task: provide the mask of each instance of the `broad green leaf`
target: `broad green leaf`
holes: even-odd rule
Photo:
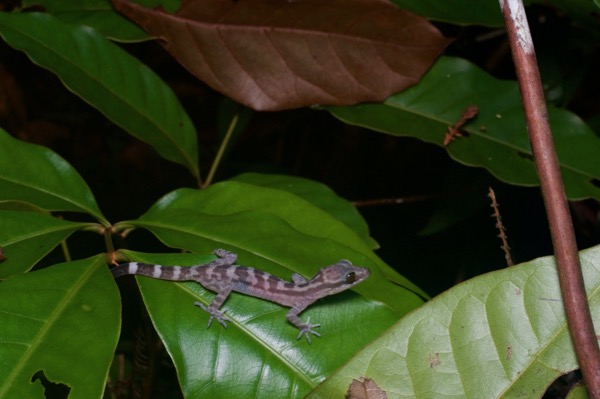
[[[366,297],[384,302],[393,308],[399,314],[403,314],[421,303],[421,298],[410,291],[391,283],[385,284],[382,272],[378,268],[380,263],[364,254],[342,243],[298,232],[282,219],[272,214],[255,211],[248,211],[230,215],[210,215],[199,212],[170,210],[163,212],[160,218],[148,216],[131,223],[149,230],[168,246],[201,252],[209,252],[216,248],[223,248],[244,256],[247,261],[273,274],[283,276],[297,273],[307,276],[312,276],[322,267],[344,258],[348,259],[354,264],[371,268],[373,275],[354,290]],[[387,289],[375,288],[383,283]]]
[[[40,5],[44,7],[46,11],[58,19],[71,24],[90,26],[108,38],[111,39],[124,42],[135,42],[151,39],[142,29],[120,14],[113,9],[109,0],[91,0],[75,1],[53,0],[33,0],[25,2],[25,5]]]
[[[589,397],[588,393],[586,388],[580,385],[576,385],[576,386],[572,388],[572,389],[566,397],[566,399],[588,399]]]
[[[468,136],[458,138],[445,147],[452,158],[466,165],[484,167],[500,180],[513,184],[528,186],[538,185],[538,181],[527,135],[522,107],[516,82],[495,79],[471,63],[457,58],[442,57],[417,85],[403,92],[394,95],[381,104],[365,104],[348,107],[327,108],[333,115],[346,122],[397,136],[411,136],[441,146],[449,126],[453,126],[467,106],[476,105],[480,113],[462,129]],[[600,178],[600,140],[588,126],[574,114],[567,111],[550,107],[549,115],[567,194],[570,199],[600,198],[600,189],[593,182]]]
[[[124,42],[134,42],[148,40],[152,38],[138,26],[115,11],[111,4],[110,0],[80,0],[76,1],[52,0],[28,0],[23,2],[24,7],[36,5],[43,6],[47,12],[61,20],[73,24],[90,26],[104,35],[104,36],[113,40]],[[149,7],[154,7],[161,4],[171,10],[176,10],[180,2],[176,0],[148,0],[144,1],[138,0],[139,3],[142,3]]]
[[[391,398],[540,398],[550,383],[560,375],[578,368],[574,352],[567,328],[554,259],[546,257],[469,280],[440,295],[403,319],[354,358],[310,395],[311,398],[342,397],[353,378],[364,377],[373,379]],[[592,314],[596,324],[600,321],[600,246],[580,252],[581,261]]]
[[[474,2],[467,0],[444,1],[432,0],[389,0],[399,7],[426,17],[427,18],[451,23],[461,25],[476,25],[493,26],[498,27],[503,25],[503,20],[498,0],[481,0]]]
[[[155,227],[151,230],[157,235],[157,229],[162,229],[162,223],[177,220],[182,225],[170,227],[177,230],[186,229],[186,225],[193,223],[194,233],[203,235],[211,233],[202,230],[211,226],[222,230],[220,223],[227,224],[239,217],[248,225],[236,225],[226,226],[231,231],[223,231],[221,240],[240,249],[260,254],[259,258],[265,258],[271,260],[279,259],[284,264],[288,261],[303,269],[293,271],[299,272],[314,273],[319,262],[334,262],[346,257],[353,256],[350,260],[358,264],[368,265],[373,264],[392,281],[426,298],[426,293],[393,270],[378,258],[359,236],[340,220],[307,201],[287,191],[232,181],[227,181],[212,186],[205,190],[180,189],[166,195],[153,206],[136,224],[149,228],[148,221]],[[206,246],[208,242],[195,238],[189,241],[177,241],[166,244],[176,247],[197,251],[209,251],[215,248],[214,243]],[[283,229],[281,234],[292,234],[287,240],[278,241],[278,229]],[[256,248],[245,247],[247,241],[257,239]],[[209,217],[210,221],[191,221],[192,215],[202,219]],[[260,229],[265,236],[258,239],[254,231]],[[386,303],[397,302],[391,293]],[[313,267],[307,265],[307,259],[313,258]],[[295,249],[299,254],[294,258],[292,254]],[[267,220],[274,225],[267,228]],[[167,237],[158,235],[166,243]],[[224,217],[223,221],[219,223],[219,216]],[[191,215],[186,220],[185,213]],[[403,305],[399,305],[401,309],[406,309]],[[268,228],[274,229],[271,233]]]
[[[433,0],[389,0],[399,7],[431,19],[458,25],[480,25],[494,27],[503,27],[503,20],[498,0],[480,0],[475,2],[468,0],[441,1]],[[587,0],[524,0],[525,5],[536,3],[552,8],[551,12],[559,11],[566,14],[572,18],[579,24],[592,28],[588,31],[593,35],[597,22],[596,14],[598,11],[598,2]]]
[[[216,322],[207,330],[208,315],[193,304],[198,301],[208,305],[216,294],[205,290],[196,282],[177,283],[137,277],[143,298],[153,322],[175,364],[184,395],[191,398],[200,397],[278,397],[295,398],[302,397],[375,337],[379,336],[396,318],[395,314],[383,304],[362,298],[353,293],[343,293],[320,300],[301,314],[303,320],[310,316],[311,322],[322,323],[318,330],[322,337],[313,337],[311,345],[303,338],[297,341],[298,330],[285,319],[288,308],[259,299],[236,293],[231,294],[222,308],[232,320],[226,329]],[[205,264],[214,256],[185,254],[169,255],[143,254],[122,251],[129,259],[142,262],[175,265]],[[240,256],[239,263],[246,264],[245,257]]]
[[[103,254],[93,258],[56,265],[42,270],[16,276],[0,284],[0,350],[2,360],[0,364],[0,399],[25,398],[45,398],[44,389],[39,380],[33,381],[36,374],[41,371],[49,381],[66,385],[70,388],[69,399],[98,398],[102,396],[108,371],[119,336],[120,314],[117,289],[111,278]]]
[[[108,224],[98,207],[91,191],[85,182],[75,169],[57,154],[47,148],[15,139],[0,128],[0,201],[18,201],[28,203],[46,210],[55,211],[71,211],[88,213],[107,226]]]
[[[0,245],[3,249],[6,260],[0,263],[0,280],[10,277],[15,274],[25,272],[31,269],[36,263],[75,231],[91,224],[85,223],[75,223],[31,212],[5,211],[0,209]]]
[[[10,14],[0,13],[0,34],[9,45],[26,53],[34,62],[58,75],[67,88],[104,114],[108,118],[136,137],[150,144],[162,157],[185,166],[195,177],[199,177],[196,133],[192,122],[169,87],[149,68],[89,27],[77,26],[63,22],[52,16],[38,13]]]
[[[5,200],[0,202],[0,210],[17,211],[22,211],[35,212],[39,214],[48,215],[48,216],[52,213],[44,209],[33,204],[27,202],[16,200]]]
[[[255,185],[287,191],[300,197],[318,207],[330,215],[333,216],[350,228],[369,246],[374,249],[379,245],[370,237],[368,225],[354,206],[349,202],[336,195],[333,190],[321,183],[307,179],[292,176],[251,173],[244,173],[232,179],[234,181],[238,181]]]

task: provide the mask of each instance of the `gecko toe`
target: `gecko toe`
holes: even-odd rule
[[[226,321],[232,322],[233,320],[228,317],[222,312],[218,310],[212,309],[199,302],[196,302],[193,304],[199,307],[210,315],[207,328],[210,328],[212,321],[215,320],[224,327],[227,328]]]

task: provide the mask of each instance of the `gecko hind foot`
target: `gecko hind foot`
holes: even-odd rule
[[[306,323],[304,323],[298,326],[300,330],[297,339],[299,339],[303,336],[305,336],[309,344],[311,344],[310,334],[312,334],[318,337],[322,336],[317,332],[313,330],[313,328],[320,327],[320,324],[310,324],[310,317],[308,317]]]
[[[227,321],[232,322],[233,320],[228,317],[222,312],[218,310],[213,310],[199,302],[196,302],[193,304],[199,307],[210,315],[207,328],[210,328],[213,319],[216,319],[218,323],[220,323],[223,327],[227,328],[227,324],[226,323]]]

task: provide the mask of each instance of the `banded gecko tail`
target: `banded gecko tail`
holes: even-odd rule
[[[137,262],[131,262],[129,263],[122,264],[112,269],[111,272],[114,278],[131,274],[147,276],[153,278],[165,280],[180,281],[196,279],[194,267],[164,266],[153,264],[149,264]]]
[[[207,267],[232,266],[237,259],[237,254],[220,249],[213,251],[217,258],[208,263],[194,266],[163,266],[155,264],[150,264],[138,262],[130,262],[119,265],[111,270],[112,274],[114,278],[132,274],[141,275],[163,280],[180,281],[193,280],[202,283]]]

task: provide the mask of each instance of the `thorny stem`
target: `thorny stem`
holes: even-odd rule
[[[537,169],[549,223],[563,301],[569,329],[579,364],[591,398],[600,398],[600,352],[589,309],[573,228],[558,162],[547,117],[547,111],[539,72],[522,0],[499,0],[502,9],[521,93],[529,136]]]
[[[495,193],[493,189],[489,186],[488,196],[491,200],[491,206],[494,211],[491,216],[496,219],[496,228],[498,229],[499,233],[497,237],[501,239],[502,244],[501,247],[504,252],[506,261],[508,266],[513,266],[514,264],[510,251],[510,247],[508,243],[508,240],[506,232],[506,228],[504,227],[499,209],[499,205],[496,199]]]
[[[232,119],[218,151],[212,165],[207,177],[201,188],[206,188],[211,184],[215,174],[218,167],[233,133],[237,124],[239,117],[239,113],[236,113]]]

